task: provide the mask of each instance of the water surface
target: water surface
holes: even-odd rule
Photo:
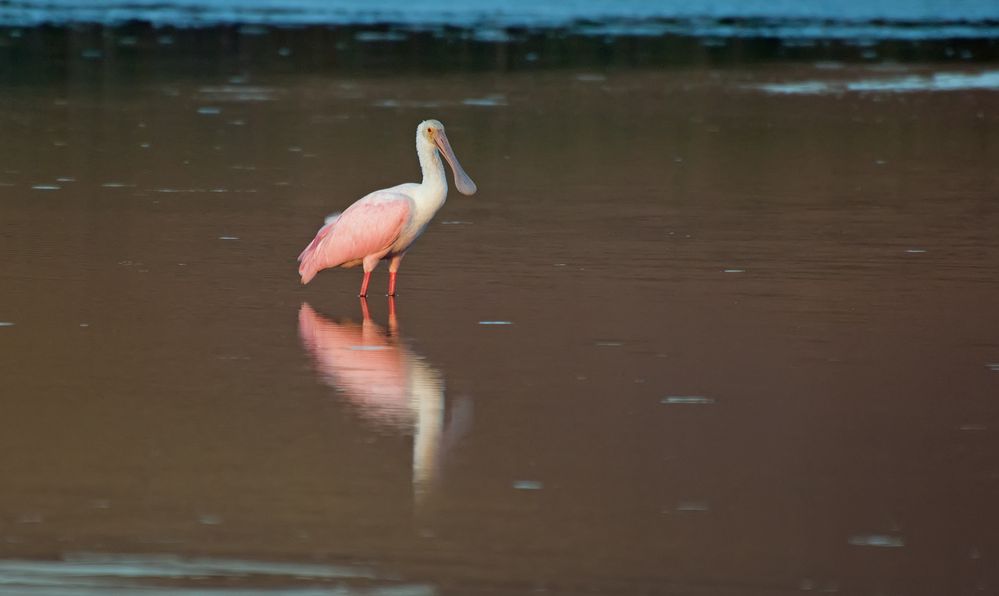
[[[534,69],[520,72],[415,72],[392,76],[265,68],[233,58],[185,76],[98,59],[61,77],[43,73],[0,90],[0,284],[0,380],[4,384],[0,430],[0,594],[80,594],[147,588],[178,594],[227,589],[299,593],[450,594],[789,594],[978,594],[997,590],[999,473],[999,189],[996,92],[990,88],[851,90],[847,82],[933,76],[929,65],[803,62],[724,67]],[[452,145],[480,190],[472,199],[454,195],[404,262],[392,314],[381,268],[367,304],[358,302],[359,271],[324,272],[306,288],[297,283],[295,257],[327,215],[371,190],[416,178],[414,127],[427,116],[444,120]],[[767,86],[821,81],[832,93],[770,93]],[[951,64],[945,70],[974,79],[990,68]]]

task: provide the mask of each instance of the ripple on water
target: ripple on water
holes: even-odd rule
[[[510,325],[514,324],[510,321],[498,320],[486,320],[477,322],[480,325],[488,325],[497,326]]]
[[[999,90],[999,71],[994,70],[975,73],[951,72],[939,72],[929,76],[915,75],[887,78],[872,78],[849,81],[824,81],[818,80],[756,85],[756,89],[767,93],[786,95],[831,94],[849,92],[863,93],[868,92],[896,93],[919,92],[940,92],[964,90]]]
[[[462,100],[462,104],[467,106],[490,107],[503,106],[507,105],[507,101],[505,97],[501,95],[491,95],[480,98],[467,98]]]
[[[11,322],[4,321],[0,321],[0,327],[10,327],[15,325],[15,323]]]
[[[904,539],[898,536],[885,535],[881,534],[869,534],[865,535],[857,535],[851,536],[848,540],[849,544],[855,546],[864,546],[884,548],[899,548],[905,545]]]
[[[705,405],[714,404],[715,400],[709,397],[693,395],[688,396],[668,396],[661,399],[659,403],[666,405]]]
[[[676,512],[706,512],[710,510],[710,507],[708,503],[701,501],[685,501],[677,504],[675,508]]]
[[[304,563],[199,558],[187,559],[172,555],[133,555],[76,554],[65,556],[62,561],[0,560],[0,576],[5,590],[24,595],[47,594],[109,594],[140,593],[156,596],[190,596],[207,593],[206,584],[227,586],[218,593],[233,594],[251,593],[261,596],[284,594],[306,596],[353,592],[350,588],[354,582],[366,594],[378,595],[399,594],[422,596],[435,593],[431,587],[418,584],[406,584],[394,579],[382,579],[370,568]]]
[[[276,93],[275,89],[269,87],[255,86],[247,86],[236,83],[232,85],[212,86],[201,87],[197,92],[203,100],[210,101],[251,102],[262,102],[276,100]]]

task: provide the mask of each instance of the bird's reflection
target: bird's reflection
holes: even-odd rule
[[[338,389],[363,417],[370,422],[396,431],[413,435],[412,477],[415,505],[422,506],[432,492],[440,474],[442,460],[452,444],[466,431],[470,423],[470,401],[458,400],[448,411],[442,374],[405,346],[398,336],[398,321],[394,299],[389,300],[388,330],[371,320],[366,300],[361,298],[362,323],[336,322],[320,315],[307,303],[303,303],[299,312],[299,334],[304,346],[312,356],[316,367],[325,382]]]

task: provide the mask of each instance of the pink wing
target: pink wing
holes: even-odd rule
[[[299,270],[304,285],[308,283],[322,269],[344,265],[353,266],[366,257],[385,253],[398,238],[411,213],[411,200],[403,194],[381,192],[368,196],[353,204],[337,218],[322,227],[315,238],[299,257],[301,264]]]
[[[320,229],[315,237],[305,249],[300,254],[297,259],[300,263],[306,255],[315,249],[315,248],[322,239],[325,238],[336,222],[339,218],[341,214],[338,212],[327,217],[324,226]]]

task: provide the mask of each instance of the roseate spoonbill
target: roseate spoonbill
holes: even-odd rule
[[[324,382],[342,391],[343,395],[362,417],[382,427],[413,435],[412,478],[415,499],[418,504],[422,503],[431,491],[439,474],[443,457],[449,448],[464,432],[470,422],[470,403],[459,398],[450,409],[450,416],[445,416],[445,391],[443,375],[429,365],[426,360],[410,351],[399,338],[394,298],[389,299],[388,331],[373,322],[368,311],[366,300],[361,298],[362,323],[334,322],[320,315],[307,303],[303,303],[299,312],[298,330],[303,345],[310,354]]]
[[[416,134],[416,146],[423,176],[422,183],[406,183],[373,192],[358,200],[341,213],[331,214],[315,237],[299,256],[301,281],[306,285],[321,269],[362,265],[364,274],[359,296],[366,296],[371,273],[382,259],[389,260],[389,296],[395,296],[396,275],[406,251],[423,232],[431,219],[444,204],[448,190],[445,171],[440,158],[441,153],[452,168],[456,189],[464,195],[473,195],[478,187],[464,171],[451,148],[442,123],[437,120],[426,120],[419,124]]]

